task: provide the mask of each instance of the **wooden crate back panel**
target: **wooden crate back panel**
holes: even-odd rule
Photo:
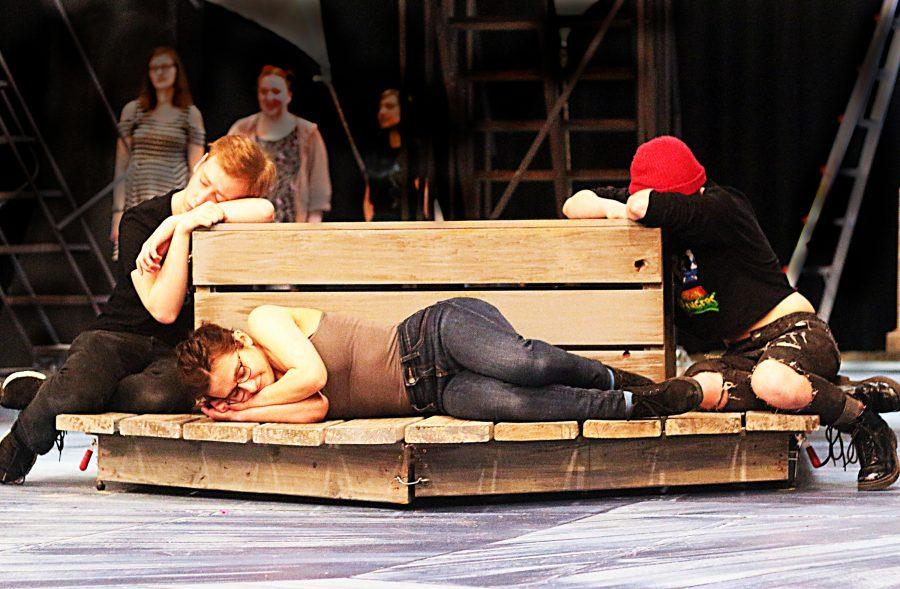
[[[575,221],[540,221],[472,222],[393,224],[226,224],[193,234],[193,276],[195,285],[261,284],[332,285],[368,284],[373,285],[420,284],[661,283],[661,232],[621,220]]]
[[[396,324],[416,311],[440,300],[461,295],[476,297],[496,305],[522,335],[559,345],[596,346],[623,346],[664,345],[663,295],[661,289],[629,290],[465,291],[317,292],[239,292],[217,293],[197,291],[195,298],[195,322],[210,321],[232,328],[246,328],[246,317],[252,309],[261,304],[316,308],[369,320]]]

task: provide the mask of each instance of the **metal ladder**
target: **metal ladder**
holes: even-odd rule
[[[810,240],[819,221],[827,199],[838,176],[852,177],[853,182],[844,217],[834,220],[842,229],[830,264],[814,269],[824,280],[824,290],[818,313],[823,320],[829,321],[857,220],[864,192],[893,92],[900,62],[900,21],[897,17],[898,0],[884,0],[875,31],[844,114],[807,219],[791,258],[787,273],[790,283],[796,286],[808,257]],[[861,151],[855,163],[847,161],[848,148],[857,130],[864,134]],[[885,59],[885,48],[893,35]],[[872,91],[877,84],[873,99]]]
[[[46,242],[12,244],[0,228],[0,255],[9,257],[14,274],[24,293],[12,295],[0,286],[0,298],[18,335],[33,361],[42,353],[52,352],[65,346],[47,312],[45,307],[52,305],[90,305],[95,313],[99,313],[99,304],[106,298],[93,292],[75,257],[76,252],[91,252],[111,289],[115,281],[105,256],[83,216],[84,206],[79,206],[16,84],[3,53],[0,52],[0,148],[9,150],[21,176],[17,185],[0,193],[0,210],[14,199],[34,199],[42,217],[50,231],[53,240]],[[72,295],[38,294],[34,286],[34,276],[30,276],[21,257],[41,254],[61,254],[65,261],[82,294]],[[52,345],[43,347],[34,345],[17,309],[24,306],[33,307]],[[55,186],[49,189],[38,186],[42,161],[48,163]],[[61,199],[70,212],[61,219],[56,218],[50,201]],[[71,227],[79,228],[80,243],[70,243],[63,233]]]

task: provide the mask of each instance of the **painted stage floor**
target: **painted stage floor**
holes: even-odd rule
[[[825,467],[813,473],[804,459],[796,490],[754,489],[735,491],[708,488],[690,492],[572,495],[430,503],[410,508],[118,486],[101,493],[93,488],[93,466],[83,474],[76,469],[90,438],[70,434],[60,463],[55,452],[40,458],[25,487],[0,487],[0,587],[167,587],[171,588],[292,587],[553,587],[900,587],[900,484],[885,492],[859,493],[855,487],[856,468]],[[0,413],[0,431],[7,431],[13,412]],[[820,454],[827,452],[820,433],[813,440]],[[889,420],[900,431],[900,414]]]

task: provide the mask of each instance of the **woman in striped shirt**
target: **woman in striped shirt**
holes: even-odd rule
[[[151,198],[185,186],[193,168],[200,160],[205,150],[205,132],[200,111],[194,106],[183,66],[175,50],[170,47],[158,47],[151,53],[140,96],[123,107],[119,125],[121,139],[117,142],[116,163],[116,178],[127,172],[126,180],[118,184],[114,190],[112,224],[110,238],[115,244],[118,239],[118,227],[124,210]]]

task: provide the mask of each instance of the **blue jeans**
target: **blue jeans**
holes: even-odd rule
[[[539,421],[600,419],[620,419],[625,417],[625,402],[623,392],[612,390],[612,374],[602,363],[575,355],[542,341],[522,338],[496,308],[482,300],[471,298],[454,298],[443,301],[417,312],[402,322],[399,327],[401,358],[407,392],[414,407],[422,413],[439,413],[465,419],[496,421]]]

